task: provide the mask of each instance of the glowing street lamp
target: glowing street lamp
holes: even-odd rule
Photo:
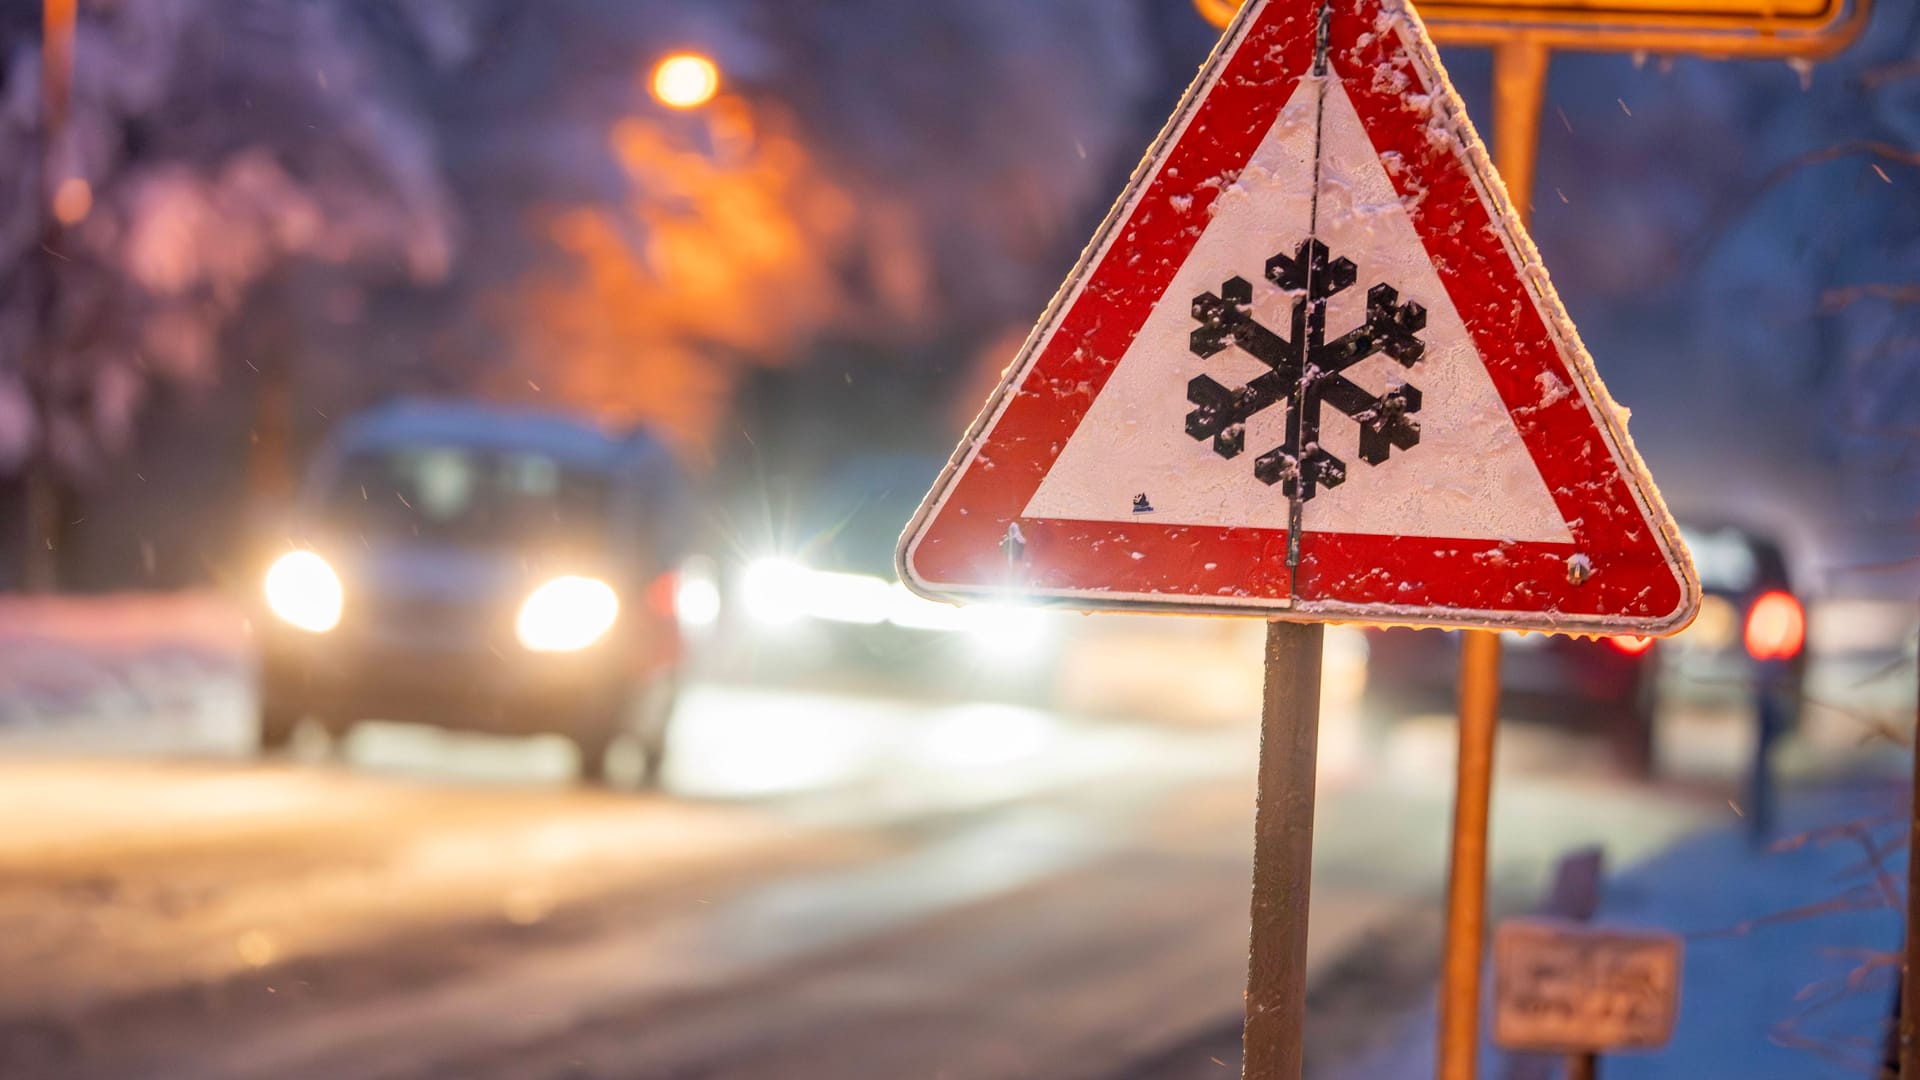
[[[658,101],[673,108],[690,109],[706,104],[716,95],[721,77],[714,61],[704,56],[691,53],[678,53],[665,58],[654,69],[651,81],[651,91]]]

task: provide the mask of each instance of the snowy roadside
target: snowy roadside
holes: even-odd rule
[[[1766,850],[1752,847],[1737,824],[1698,834],[1609,877],[1596,923],[1676,931],[1686,941],[1680,1011],[1673,1041],[1659,1053],[1611,1056],[1603,1060],[1607,1080],[1801,1080],[1873,1076],[1890,1013],[1894,967],[1874,965],[1872,957],[1899,949],[1902,917],[1881,891],[1898,887],[1881,879],[1857,826],[1876,823],[1865,839],[1894,848],[1892,876],[1904,878],[1898,851],[1907,790],[1904,779],[1882,772],[1847,785],[1799,793],[1784,808],[1781,840]],[[1431,1003],[1408,1019],[1373,1052],[1327,1074],[1335,1080],[1411,1080],[1432,1075],[1435,1019]],[[1482,1046],[1481,1075],[1510,1078],[1519,1059],[1488,1045]]]
[[[9,746],[30,748],[41,738],[55,739],[68,751],[96,739],[118,752],[187,748],[207,752],[236,752],[246,745],[251,722],[251,654],[244,614],[224,596],[212,591],[44,597],[0,596],[0,736]]]

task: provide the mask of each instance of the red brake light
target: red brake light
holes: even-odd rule
[[[670,571],[660,575],[651,582],[646,592],[646,602],[649,609],[656,615],[671,618],[675,613],[675,602],[679,576],[674,572]]]
[[[1654,639],[1646,636],[1620,635],[1612,635],[1605,638],[1606,642],[1621,653],[1631,656],[1643,653],[1652,647]]]
[[[1760,596],[1749,611],[1745,627],[1744,640],[1747,651],[1756,660],[1788,660],[1798,655],[1805,644],[1806,622],[1803,606],[1790,594],[1782,591],[1771,591]]]

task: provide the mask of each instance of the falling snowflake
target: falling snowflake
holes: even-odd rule
[[[1320,489],[1338,486],[1346,478],[1346,464],[1320,445],[1322,404],[1329,404],[1359,424],[1359,457],[1371,466],[1386,462],[1394,448],[1407,451],[1419,443],[1420,428],[1413,416],[1421,407],[1421,392],[1412,385],[1396,384],[1377,397],[1344,377],[1349,368],[1374,354],[1385,354],[1407,368],[1421,359],[1425,346],[1417,335],[1426,327],[1426,309],[1416,302],[1400,302],[1397,290],[1382,282],[1367,293],[1367,321],[1363,326],[1328,343],[1325,334],[1327,300],[1356,283],[1356,266],[1345,257],[1329,261],[1329,249],[1317,240],[1302,241],[1293,256],[1275,255],[1266,266],[1266,279],[1293,295],[1290,330],[1285,338],[1258,322],[1251,313],[1252,285],[1238,275],[1224,282],[1218,295],[1204,292],[1193,299],[1193,317],[1202,324],[1191,332],[1192,353],[1206,359],[1233,345],[1263,363],[1270,370],[1235,390],[1202,373],[1188,382],[1187,398],[1196,408],[1186,416],[1186,432],[1196,440],[1212,439],[1214,452],[1231,460],[1244,450],[1246,420],[1267,408],[1283,404],[1287,407],[1286,441],[1255,459],[1255,476],[1265,484],[1281,483],[1288,498],[1311,499]]]

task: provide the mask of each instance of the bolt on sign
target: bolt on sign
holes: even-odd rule
[[[1665,634],[1687,624],[1700,592],[1678,533],[1568,317],[1416,15],[1396,0],[1258,0],[1222,41],[907,529],[897,555],[901,579],[922,595],[949,599],[1022,598],[1086,609],[1141,608],[1433,626]]]
[[[1504,922],[1495,933],[1494,1037],[1497,1044],[1509,1050],[1557,1053],[1592,1053],[1659,1048],[1670,1039],[1677,1016],[1682,945],[1673,934],[1612,931],[1560,920],[1518,919]]]

